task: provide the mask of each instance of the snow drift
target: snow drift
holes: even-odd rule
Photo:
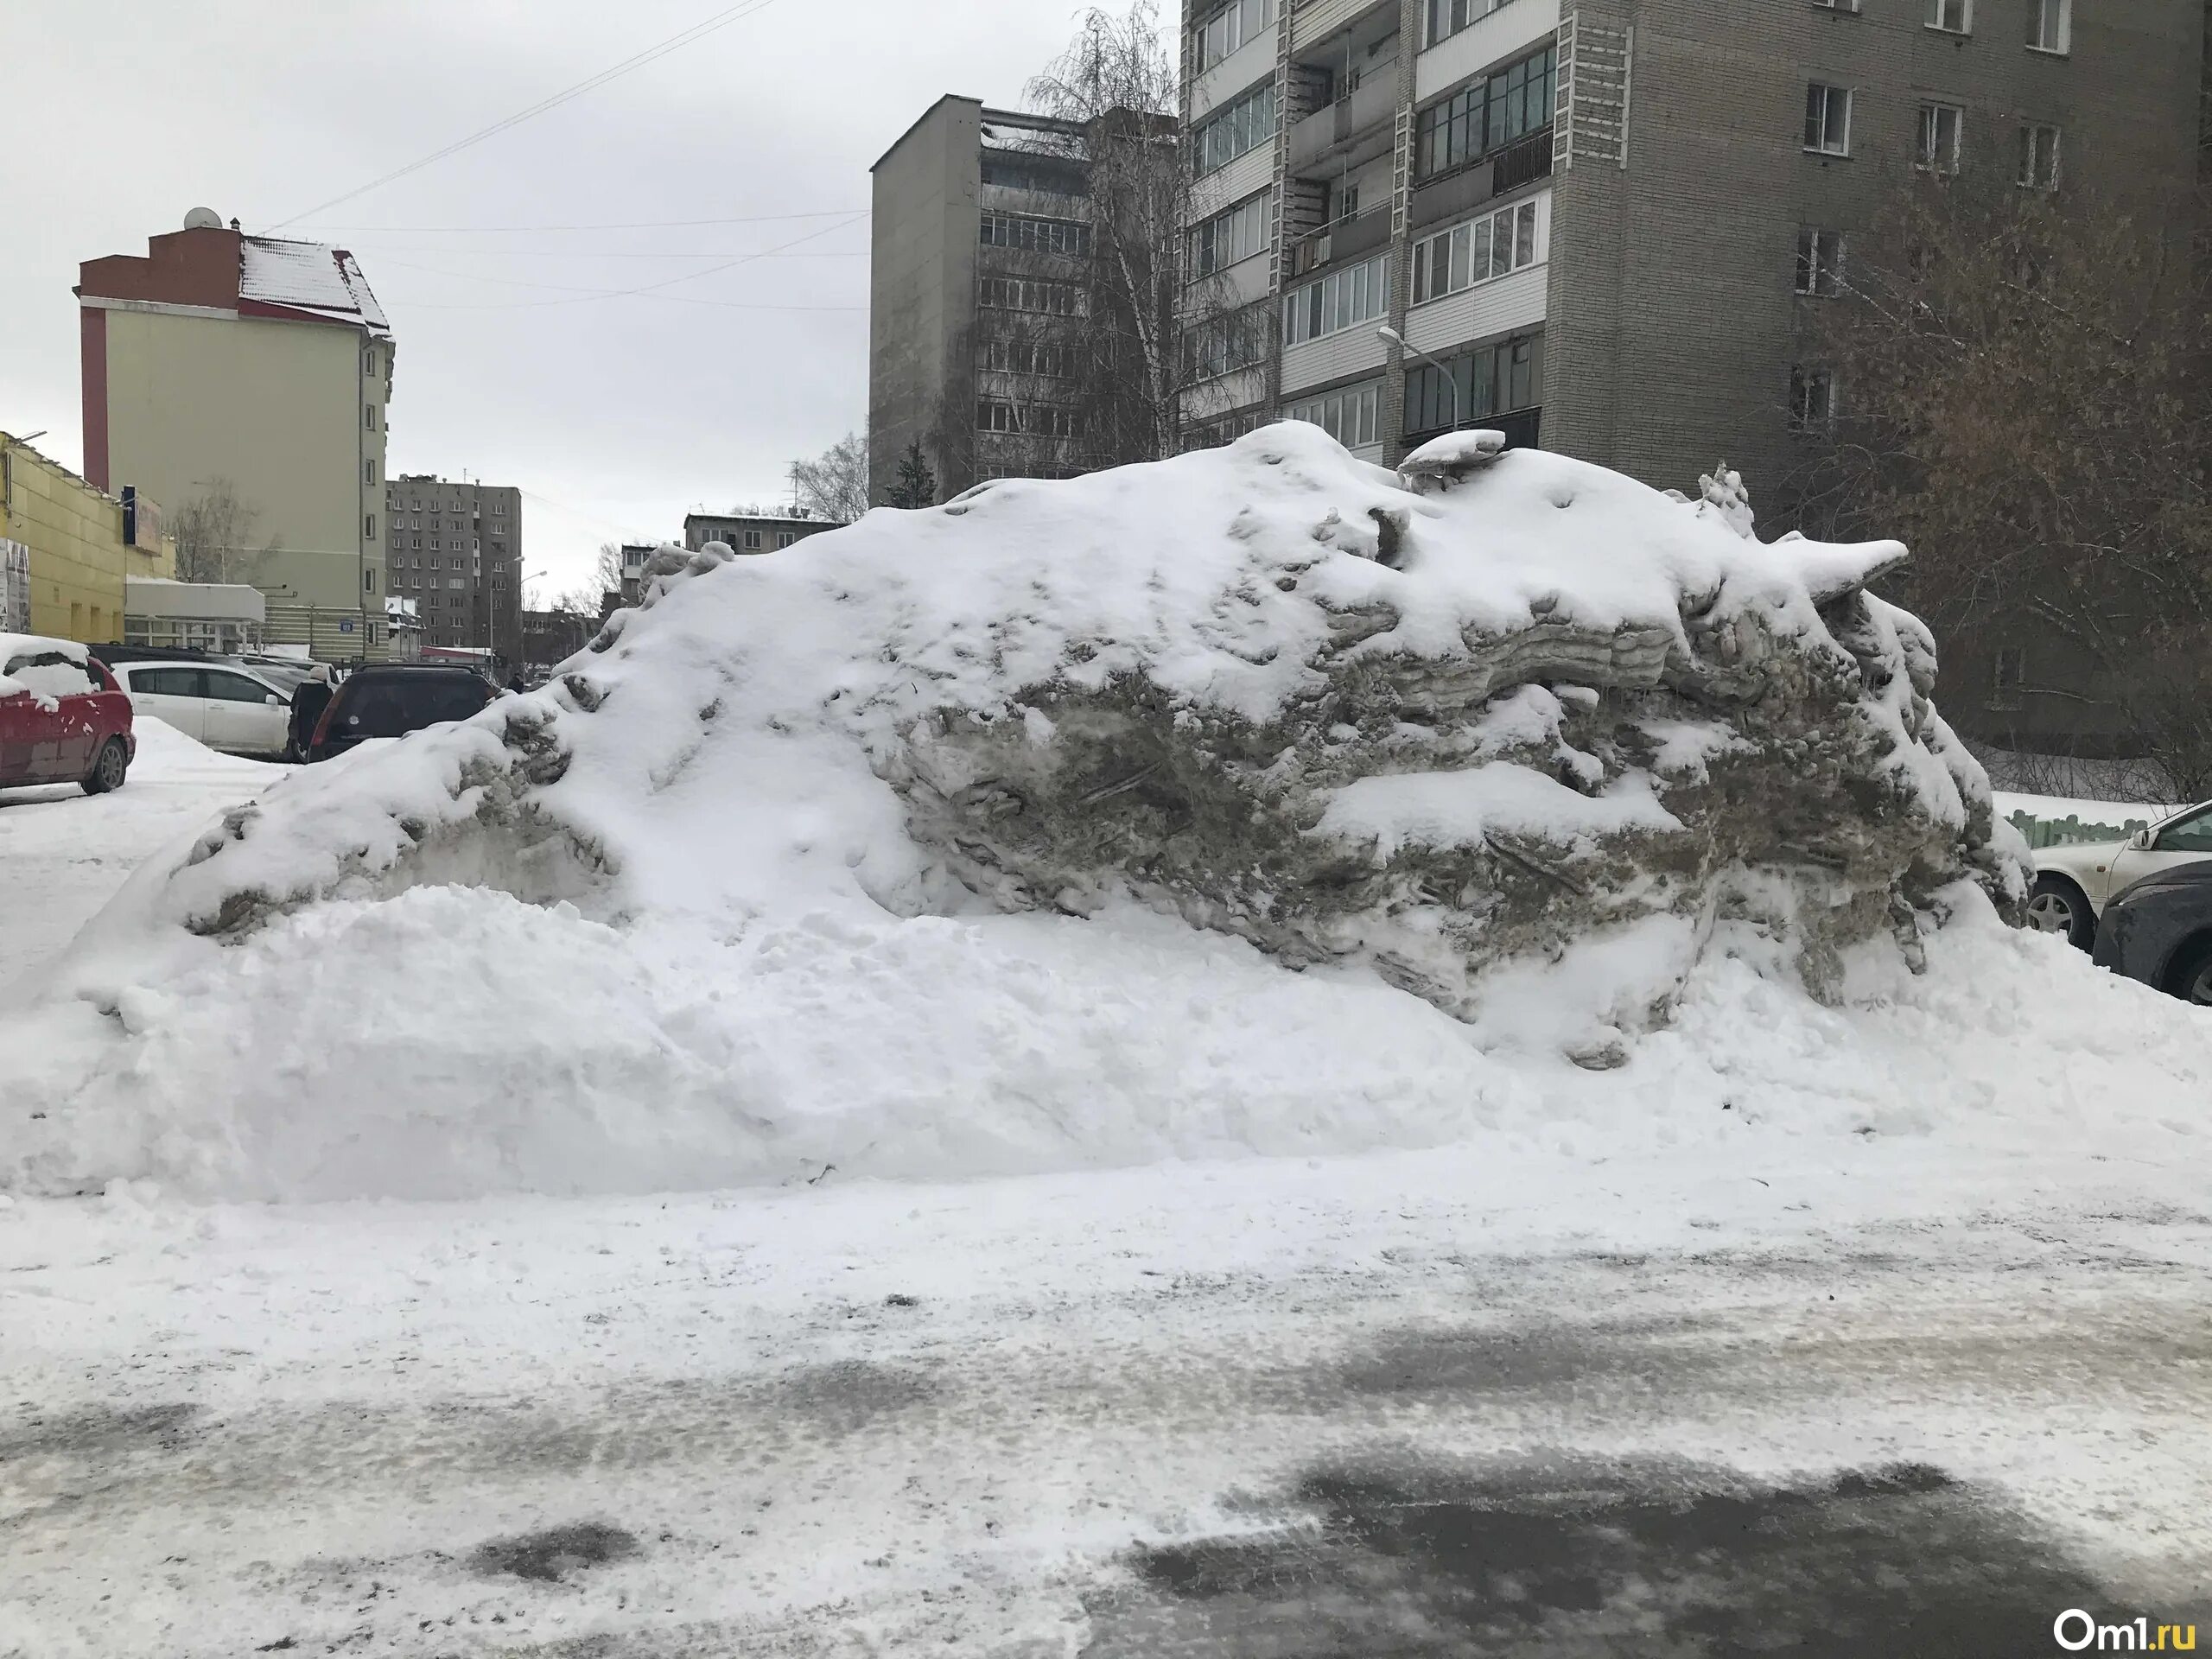
[[[43,1187],[146,1173],[210,1191],[314,1193],[785,1179],[819,1166],[936,1173],[1252,1147],[1287,1150],[1452,1139],[1525,1087],[1484,1052],[1518,1045],[1612,1066],[1679,1009],[1700,964],[1733,955],[1834,1001],[1858,975],[1913,969],[1946,916],[2018,901],[2023,863],[1979,771],[1933,710],[1934,649],[1918,623],[1863,590],[1904,549],[1757,541],[1732,476],[1685,501],[1590,466],[1465,434],[1410,459],[1404,477],[1356,461],[1315,428],[1287,423],[1219,449],[1062,483],[1000,482],[926,512],[888,512],[766,557],[663,550],[640,607],[620,613],[548,689],[287,784],[139,873],[62,963],[41,1088],[58,1105],[0,1177]]]

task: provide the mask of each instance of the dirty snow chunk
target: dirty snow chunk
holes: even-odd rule
[[[1290,422],[1219,448],[1062,482],[1001,480],[932,512],[888,512],[759,558],[661,549],[644,593],[543,688],[337,766],[310,767],[149,862],[75,943],[23,1036],[0,1040],[0,1082],[48,1111],[33,1135],[0,1141],[0,1184],[70,1192],[120,1176],[251,1196],[736,1184],[809,1179],[828,1162],[887,1177],[1433,1141],[1465,1135],[1535,1085],[1481,1052],[1526,973],[1551,973],[1560,1049],[1605,1066],[1675,1016],[1724,939],[1797,997],[1840,998],[1847,964],[1868,950],[1904,975],[1960,905],[1944,896],[1967,878],[2002,905],[2023,886],[2016,836],[1992,822],[1986,782],[1934,710],[1926,631],[1862,590],[1903,549],[1758,541],[1622,476],[1561,456],[1516,449],[1418,489]],[[1699,774],[1655,765],[1653,734],[1669,721],[1725,726]]]
[[[1406,848],[1478,847],[1492,834],[1505,834],[1567,844],[1636,830],[1680,831],[1681,823],[1660,805],[1648,782],[1638,777],[1624,778],[1604,796],[1591,797],[1523,766],[1501,762],[1460,771],[1376,776],[1357,780],[1333,792],[1315,833],[1372,847],[1372,856],[1384,862]]]

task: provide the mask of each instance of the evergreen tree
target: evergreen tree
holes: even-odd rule
[[[889,497],[888,505],[896,508],[913,509],[934,505],[938,485],[918,441],[912,442],[899,461],[896,480]]]

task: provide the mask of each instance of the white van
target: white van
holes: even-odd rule
[[[241,754],[282,757],[288,747],[290,696],[273,680],[241,667],[181,662],[128,662],[111,665],[111,672],[129,695],[135,715],[155,717],[212,748]]]

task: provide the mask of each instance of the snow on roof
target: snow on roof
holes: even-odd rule
[[[240,297],[315,313],[340,321],[357,321],[379,332],[388,330],[389,323],[351,252],[321,244],[247,236],[241,240]]]

